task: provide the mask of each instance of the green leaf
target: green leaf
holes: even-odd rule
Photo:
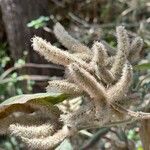
[[[142,146],[140,146],[136,149],[139,150],[144,150]]]
[[[142,63],[144,64],[137,65],[134,67],[135,69],[140,70],[145,70],[150,69],[150,63]]]
[[[28,105],[30,104],[43,105],[47,106],[55,111],[55,109],[53,105],[63,101],[64,100],[70,97],[68,96],[70,95],[59,93],[40,93],[36,94],[26,94],[17,96],[10,98],[9,99],[4,101],[4,102],[0,104],[0,119],[7,117],[9,115],[14,112],[18,112],[17,111],[30,113],[33,112],[33,108],[30,108],[32,107]]]
[[[46,26],[46,22],[49,21],[50,18],[46,16],[41,16],[37,19],[33,20],[27,24],[27,27],[32,27],[36,29]]]
[[[12,104],[19,104],[17,103],[21,104],[22,102],[22,104],[32,101],[36,101],[38,102],[40,100],[44,100],[51,103],[52,104],[56,104],[60,102],[61,102],[69,97],[69,95],[61,93],[39,93],[37,94],[26,94],[15,96],[6,100],[2,103],[1,102],[0,106],[4,106]]]

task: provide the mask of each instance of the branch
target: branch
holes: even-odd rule
[[[21,69],[26,67],[39,68],[47,68],[54,69],[63,70],[65,69],[61,66],[56,65],[52,64],[40,64],[28,63],[23,65],[17,66],[15,66],[10,68],[3,73],[0,77],[1,80],[5,78],[7,76],[12,72],[18,69]]]
[[[147,119],[150,119],[150,113],[140,112],[135,112],[127,109],[117,104],[112,104],[112,107],[120,112],[128,115],[134,118],[132,119],[136,121],[137,120]]]
[[[0,81],[0,85],[3,84],[10,82],[17,81],[30,80],[41,81],[50,80],[50,77],[48,76],[34,75],[21,75],[23,76],[19,76],[15,78],[8,78],[1,80]]]
[[[100,128],[102,129],[98,129],[100,130],[95,134],[93,136],[86,144],[82,146],[80,150],[86,150],[93,147],[99,140],[100,138],[101,137],[107,133],[108,133],[109,129],[110,128]]]

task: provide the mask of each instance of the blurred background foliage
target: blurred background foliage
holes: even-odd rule
[[[47,32],[52,36],[53,42],[56,45],[62,47],[56,40],[53,34],[52,27],[58,20],[72,36],[91,47],[93,42],[94,41],[102,39],[106,40],[110,45],[114,47],[116,46],[115,29],[116,26],[122,24],[129,30],[129,35],[133,37],[137,36],[137,35],[142,37],[144,41],[144,45],[139,63],[134,66],[134,82],[132,88],[132,90],[136,91],[142,95],[141,99],[133,103],[137,104],[141,103],[141,108],[144,104],[143,103],[144,99],[149,100],[150,94],[150,4],[149,0],[48,0],[49,6],[49,16],[42,15],[29,21],[26,25],[27,28],[31,28],[34,30],[42,30],[43,32]],[[24,68],[36,67],[36,64],[29,63],[26,58],[30,53],[24,51],[19,60],[13,60],[10,52],[5,27],[2,21],[2,15],[1,14],[0,33],[0,102],[4,101],[6,98],[24,93],[29,93],[34,92],[32,88],[36,89],[35,83],[40,81],[40,86],[44,89],[46,81],[55,77],[45,75],[37,76],[24,73]],[[72,146],[69,141],[64,141],[60,149],[70,150],[71,149],[75,149],[77,144],[83,149],[101,149],[107,150],[114,147],[114,150],[125,150],[130,149],[143,150],[139,133],[139,129],[140,123],[136,123],[123,128],[112,128],[104,132],[101,132],[106,129],[91,130],[81,133],[80,135],[73,139]],[[7,150],[15,150],[26,149],[19,140],[13,137],[1,136],[0,139],[0,148]],[[124,149],[118,146],[116,142],[118,138],[120,142],[125,141],[126,145]],[[35,92],[41,92],[38,88]],[[145,109],[149,111],[149,107]],[[48,70],[48,68],[42,67]],[[150,105],[148,101],[147,105]]]

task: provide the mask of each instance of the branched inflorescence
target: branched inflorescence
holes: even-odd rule
[[[59,119],[57,123],[61,123],[61,127],[57,127],[48,119],[44,123],[36,125],[31,125],[27,126],[18,124],[14,124],[10,126],[10,132],[18,136],[33,149],[50,149],[55,147],[66,138],[72,136],[78,131],[82,129],[95,128],[109,125],[114,122],[118,121],[118,124],[125,121],[130,119],[132,120],[148,118],[149,114],[145,113],[129,111],[123,107],[126,106],[126,102],[129,101],[132,96],[129,92],[129,88],[132,82],[133,73],[132,67],[132,63],[138,60],[140,51],[141,51],[143,43],[142,39],[139,37],[135,38],[131,43],[129,40],[127,32],[124,27],[120,26],[116,28],[118,45],[116,50],[111,48],[106,42],[102,41],[96,41],[91,49],[86,46],[82,44],[67,33],[63,27],[58,23],[54,27],[54,33],[59,41],[68,49],[68,51],[64,51],[52,45],[41,38],[35,36],[32,41],[33,43],[33,49],[43,56],[49,61],[57,64],[62,65],[66,68],[67,72],[66,79],[62,80],[58,80],[50,81],[47,88],[47,92],[57,91],[69,94],[73,97],[81,97],[86,100],[85,105],[81,105],[79,109],[73,112],[66,114],[62,114]]]

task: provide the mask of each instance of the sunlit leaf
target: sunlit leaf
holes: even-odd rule
[[[142,146],[140,146],[136,149],[139,150],[144,150]]]
[[[29,112],[33,112],[33,108],[29,106],[29,104],[33,104],[44,105],[48,106],[52,109],[53,109],[53,105],[58,103],[61,102],[69,97],[69,95],[60,93],[40,93],[36,94],[26,94],[17,96],[10,98],[9,99],[4,101],[4,102],[0,104],[0,119],[4,118],[11,114],[12,113],[17,111],[31,113]]]
[[[45,16],[41,16],[37,19],[33,20],[27,24],[27,27],[32,27],[36,29],[46,26],[46,22],[49,21],[49,17]]]
[[[136,65],[134,68],[138,70],[145,70],[150,69],[150,63],[143,63],[145,64]]]

